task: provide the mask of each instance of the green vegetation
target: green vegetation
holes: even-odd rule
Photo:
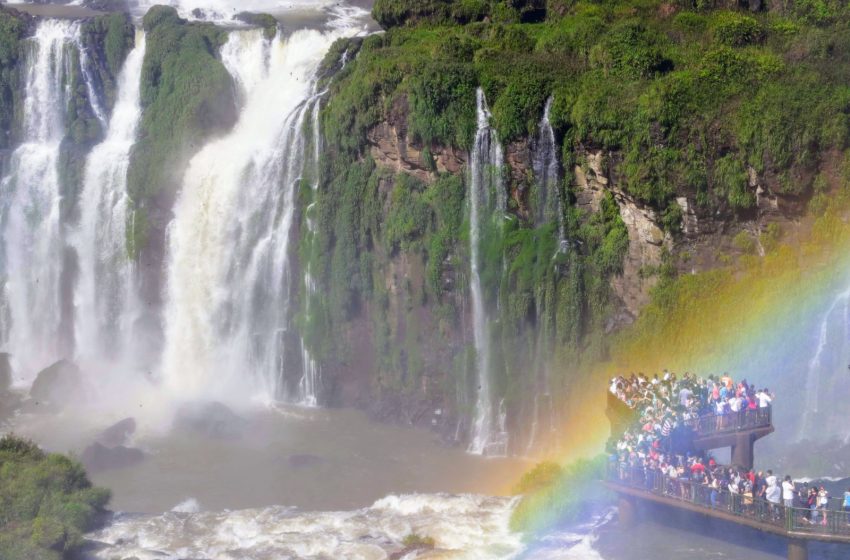
[[[13,132],[16,116],[16,107],[19,96],[18,85],[20,79],[18,61],[21,54],[21,40],[26,30],[26,25],[16,12],[12,12],[0,6],[0,130]],[[0,135],[0,148],[9,148],[14,138],[10,134]]]
[[[92,487],[81,465],[61,455],[45,453],[31,442],[7,435],[0,439],[0,556],[5,560],[57,560],[71,555],[81,546],[83,533],[91,529],[111,497],[108,490]]]
[[[747,165],[775,180],[776,191],[800,196],[810,192],[812,172],[824,151],[846,146],[850,108],[850,89],[842,78],[850,66],[850,8],[838,2],[794,2],[784,12],[744,13],[715,7],[708,3],[621,0],[601,2],[549,2],[548,16],[500,21],[494,15],[499,5],[524,13],[546,13],[540,2],[470,2],[386,0],[375,3],[375,17],[389,29],[384,36],[367,39],[346,96],[360,98],[337,101],[340,106],[375,107],[367,117],[372,121],[402,96],[410,99],[409,126],[415,141],[468,148],[475,116],[470,109],[475,86],[484,87],[501,137],[505,142],[533,133],[547,97],[555,96],[553,116],[567,156],[584,147],[598,146],[623,155],[617,171],[631,194],[664,210],[678,191],[697,189],[701,205],[743,210],[755,204],[743,175]],[[478,15],[466,19],[453,14],[467,11]]]
[[[128,229],[127,249],[133,256],[145,246],[148,228],[155,216],[171,206],[169,202],[175,196],[183,167],[209,134],[226,129],[234,124],[236,116],[232,79],[219,59],[219,49],[226,40],[226,32],[210,24],[190,23],[180,18],[174,8],[157,5],[146,14],[144,22],[148,45],[143,65],[141,95],[144,112],[138,140],[133,149],[128,177],[128,188],[136,218]]]
[[[603,454],[591,460],[580,460],[563,467],[557,464],[549,462],[540,463],[524,475],[514,489],[515,494],[522,495],[522,499],[514,511],[511,520],[511,529],[531,535],[577,519],[592,506],[606,503],[612,498],[599,481],[604,479],[607,459]]]
[[[435,547],[436,543],[432,537],[423,537],[415,533],[411,533],[404,538],[403,541],[404,546],[408,548],[427,548],[431,549]]]

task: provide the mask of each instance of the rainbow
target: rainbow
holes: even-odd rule
[[[827,327],[824,319],[836,309],[837,303],[850,301],[850,226],[842,209],[834,208],[808,224],[805,232],[792,241],[780,244],[763,257],[745,256],[726,268],[682,276],[664,285],[634,324],[611,341],[610,360],[595,365],[574,385],[582,388],[567,395],[561,407],[566,411],[556,452],[546,459],[572,466],[579,459],[592,457],[602,452],[610,431],[605,415],[607,382],[614,374],[640,372],[651,374],[667,370],[705,375],[727,372],[778,393],[776,432],[797,439],[801,406],[806,409],[805,388],[820,372],[808,375]],[[575,503],[576,480],[583,481],[581,469],[569,468],[564,480],[522,505],[523,528],[530,540],[558,523],[572,509],[566,504]],[[842,364],[827,374],[850,384],[847,364]]]

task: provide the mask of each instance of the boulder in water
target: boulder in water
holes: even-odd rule
[[[96,441],[108,447],[115,447],[125,445],[130,435],[136,432],[136,422],[134,418],[126,418],[104,430],[98,437]]]
[[[80,460],[87,469],[93,472],[130,467],[144,461],[145,455],[141,450],[124,446],[108,447],[96,442],[85,449],[82,454]]]
[[[38,373],[37,377],[30,390],[30,396],[44,407],[57,408],[62,408],[70,401],[77,400],[84,395],[84,383],[82,373],[75,364],[67,360],[61,360]]]
[[[239,416],[225,405],[219,402],[206,402],[202,403],[192,403],[184,405],[178,410],[174,423],[174,428],[178,430],[195,433],[216,439],[233,439],[241,437],[247,428],[247,421]]]

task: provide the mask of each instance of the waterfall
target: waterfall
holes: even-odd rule
[[[65,134],[64,112],[69,100],[68,82],[71,60],[70,51],[78,42],[79,24],[61,20],[44,20],[38,23],[34,36],[27,41],[24,57],[24,97],[22,111],[22,144],[12,153],[7,174],[2,181],[1,189],[3,244],[0,254],[4,314],[1,333],[3,346],[16,356],[22,371],[32,371],[70,353],[73,343],[65,325],[67,306],[63,296],[63,275],[73,268],[66,246],[60,206],[63,194],[58,167],[61,143]]]
[[[303,335],[300,342],[302,358],[302,375],[299,385],[299,391],[298,400],[301,405],[314,407],[318,405],[321,380],[321,373],[319,365],[308,349]],[[313,166],[313,179],[311,186],[314,201],[320,183],[320,165],[321,145],[320,114],[321,103],[319,94],[313,103],[312,116]],[[317,287],[312,274],[311,265],[309,261],[305,269],[303,284],[306,292],[305,303],[305,315],[309,318],[311,300],[317,295]],[[315,206],[315,201],[307,207],[305,213],[307,229],[311,243],[315,237],[316,231],[315,219],[311,214]],[[343,57],[343,67],[346,61]]]
[[[535,224],[539,226],[554,220],[558,221],[559,249],[562,253],[567,251],[566,227],[564,213],[564,203],[560,185],[560,169],[558,157],[558,149],[550,120],[550,114],[553,100],[551,96],[546,102],[543,116],[538,126],[539,132],[533,147],[533,169],[537,187],[537,201],[535,215]]]
[[[242,106],[238,123],[228,135],[211,141],[190,162],[177,203],[169,237],[165,318],[166,341],[162,364],[163,381],[168,393],[180,398],[213,397],[226,400],[299,400],[287,380],[302,372],[290,371],[300,359],[297,335],[291,325],[290,299],[293,291],[291,259],[295,206],[303,172],[314,156],[308,152],[305,130],[319,96],[315,92],[316,72],[323,57],[334,40],[354,30],[340,26],[329,31],[301,30],[284,39],[267,40],[260,30],[234,30],[222,50],[222,59],[241,91]],[[303,398],[308,399],[311,389],[305,387]]]
[[[81,219],[75,238],[75,245],[79,258],[79,279],[75,293],[77,357],[86,360],[129,358],[128,352],[134,348],[131,332],[133,323],[138,317],[139,302],[134,287],[135,269],[126,252],[126,229],[129,201],[126,188],[131,148],[135,142],[141,115],[140,91],[141,73],[146,44],[144,33],[137,32],[135,48],[129,53],[118,79],[117,100],[107,127],[104,141],[93,149],[86,162],[81,200]]]
[[[828,414],[830,408],[842,409],[843,402],[827,402],[836,394],[847,394],[833,386],[829,391],[822,390],[823,378],[831,379],[834,371],[845,379],[847,375],[846,366],[850,357],[850,341],[848,337],[848,320],[850,320],[850,288],[837,296],[825,313],[820,325],[816,350],[808,364],[805,382],[805,407],[806,413],[803,417],[798,435],[800,439],[812,439],[823,438],[833,435],[847,437],[847,431],[841,423],[826,422],[822,415],[822,405],[827,403],[823,414]],[[833,428],[838,428],[838,432],[831,432]]]
[[[80,68],[83,75],[89,101],[93,112],[100,123],[103,130],[107,130],[108,126],[108,120],[106,115],[106,111],[102,105],[92,72],[91,63],[91,59],[78,34],[76,46],[78,50],[80,58]]]
[[[482,258],[481,254],[482,234],[486,229],[487,222],[496,217],[500,220],[506,209],[507,197],[502,177],[503,153],[495,132],[490,125],[490,115],[483,91],[479,88],[477,92],[477,106],[478,126],[471,158],[469,190],[471,262],[470,289],[472,304],[473,327],[478,385],[472,436],[468,451],[475,454],[505,455],[507,451],[507,434],[504,428],[505,420],[500,410],[499,418],[494,408],[493,397],[489,319],[484,298],[484,288],[481,281]]]

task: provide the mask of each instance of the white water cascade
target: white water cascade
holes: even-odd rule
[[[63,327],[63,305],[62,290],[66,256],[66,238],[61,206],[63,193],[58,167],[61,143],[65,134],[64,117],[69,98],[68,84],[71,60],[70,51],[78,43],[79,25],[73,22],[58,20],[43,20],[38,24],[34,36],[26,42],[24,80],[24,101],[22,111],[22,142],[12,155],[8,170],[0,188],[1,222],[3,241],[0,263],[2,274],[2,322],[0,332],[3,347],[15,355],[21,371],[32,372],[69,353],[72,345],[71,335]]]
[[[296,196],[304,170],[314,156],[307,149],[305,130],[319,98],[315,91],[316,73],[320,62],[335,39],[356,33],[357,28],[331,25],[332,31],[300,30],[287,37],[268,41],[259,30],[231,32],[229,41],[222,49],[222,59],[241,89],[243,102],[238,123],[227,136],[211,141],[193,159],[187,171],[170,230],[165,314],[166,340],[162,369],[164,385],[170,394],[183,399],[206,397],[243,402],[249,399],[298,401],[299,396],[287,381],[295,373],[287,370],[291,352],[298,352],[298,336],[291,327],[291,258]],[[310,399],[310,388],[305,388],[303,399]]]
[[[503,150],[490,123],[491,118],[483,91],[479,88],[477,92],[477,106],[478,126],[471,158],[469,189],[471,262],[470,289],[472,304],[473,327],[478,385],[474,420],[472,427],[472,437],[468,449],[469,453],[495,456],[506,455],[508,435],[504,427],[505,419],[501,409],[498,415],[493,403],[491,353],[491,335],[481,279],[482,260],[481,253],[481,237],[487,223],[496,215],[500,220],[506,209],[506,193],[502,176]]]
[[[825,421],[821,414],[823,408],[834,408],[838,411],[843,403],[837,402],[825,403],[830,395],[845,395],[848,383],[846,365],[850,359],[850,288],[836,296],[821,321],[815,353],[809,362],[805,382],[806,413],[799,425],[798,439],[818,439],[836,436],[847,439],[846,425]],[[833,385],[825,391],[823,387],[825,380],[833,380]],[[836,376],[833,372],[839,372],[839,382],[844,386],[840,387],[834,386]]]
[[[126,250],[126,230],[129,203],[126,186],[131,150],[135,142],[141,115],[140,91],[141,73],[146,46],[144,33],[137,32],[135,48],[129,53],[118,78],[117,99],[107,129],[104,141],[93,149],[86,162],[81,200],[81,218],[74,242],[79,258],[79,278],[75,295],[75,334],[77,355],[82,361],[101,360],[112,362],[121,359],[130,360],[129,365],[133,365],[132,349],[138,348],[131,329],[139,314],[139,304],[134,282],[135,268]]]

